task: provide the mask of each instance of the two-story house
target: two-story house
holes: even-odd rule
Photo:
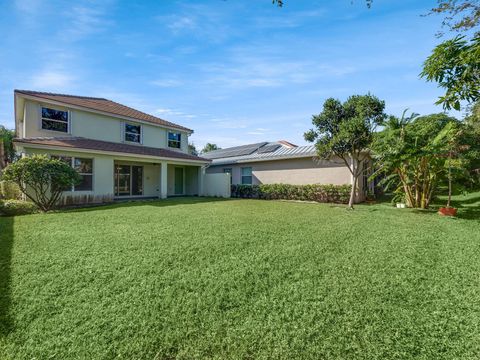
[[[202,168],[209,164],[210,160],[188,154],[188,138],[193,132],[192,130],[104,98],[77,96],[20,90],[14,90],[16,137],[14,143],[17,151],[25,156],[33,154],[47,154],[64,160],[77,170],[82,178],[81,183],[72,187],[65,192],[63,199],[65,203],[99,202],[110,201],[114,199],[178,196],[183,195],[198,195],[202,187]]]

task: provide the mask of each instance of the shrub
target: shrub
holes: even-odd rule
[[[39,209],[45,212],[51,210],[57,203],[65,189],[79,183],[81,179],[78,173],[68,164],[62,160],[52,159],[44,155],[34,155],[30,157],[25,157],[7,166],[4,171],[2,179],[16,183],[24,194],[37,205]]]
[[[36,213],[38,211],[38,207],[34,203],[25,201],[17,200],[0,200],[0,214],[4,215],[9,216],[23,215]]]
[[[20,200],[21,198],[22,193],[19,187],[15,183],[7,181],[0,181],[0,197],[4,199],[11,200]]]
[[[348,203],[351,189],[351,185],[339,185],[323,184],[301,185],[279,184],[262,184],[260,185],[232,185],[231,190],[231,196],[235,198],[254,198],[271,200],[276,199],[310,201],[336,203]]]

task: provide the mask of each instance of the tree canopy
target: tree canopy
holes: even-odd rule
[[[213,143],[207,143],[204,147],[201,152],[204,153],[206,153],[212,151],[222,149],[215,144]]]
[[[441,14],[445,16],[442,22],[442,26],[447,28],[452,31],[461,32],[470,31],[468,30],[474,29],[480,24],[480,0],[438,0],[438,4],[436,7],[432,8],[429,14]],[[442,33],[438,34],[442,36]]]
[[[13,130],[8,129],[1,125],[0,126],[0,139],[3,143],[5,159],[4,159],[6,163],[12,162],[14,160],[15,156],[15,152],[13,146],[13,139],[15,135],[15,131]]]
[[[433,81],[446,90],[446,94],[440,97],[436,104],[442,104],[445,109],[449,110],[451,109],[460,110],[461,106],[461,101],[472,103],[480,99],[480,37],[477,37],[468,42],[464,36],[458,36],[453,39],[445,41],[436,47],[424,63],[423,70],[420,75],[428,81]]]
[[[385,103],[373,95],[368,94],[350,96],[345,103],[331,97],[326,100],[321,113],[312,117],[313,128],[304,134],[305,141],[316,142],[318,156],[323,159],[331,159],[337,157],[342,160],[352,174],[353,184],[349,204],[352,209],[354,201],[358,179],[364,170],[363,165],[368,156],[368,152],[377,126],[383,122],[386,116],[384,112]]]
[[[415,113],[408,117],[403,116],[399,119],[392,117],[383,124],[384,129],[376,134],[372,147],[378,169],[376,175],[384,174],[381,183],[388,190],[393,190],[397,195],[399,201],[406,202],[407,206],[417,208],[428,208],[433,197],[437,193],[440,186],[445,185],[449,177],[464,185],[471,181],[472,160],[476,157],[476,147],[475,142],[465,124],[456,119],[445,114],[441,113],[418,117]]]

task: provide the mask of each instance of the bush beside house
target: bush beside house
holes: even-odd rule
[[[277,184],[262,184],[258,185],[232,185],[231,190],[231,196],[234,198],[251,198],[272,200],[274,199],[311,201],[327,203],[342,203],[347,204],[350,196],[351,185],[325,185],[321,184],[303,185]]]
[[[34,203],[26,201],[20,200],[15,200],[9,199],[11,200],[0,200],[0,215],[9,216],[23,215],[32,214],[38,212],[38,207]]]

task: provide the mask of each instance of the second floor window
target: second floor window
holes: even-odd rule
[[[179,133],[169,132],[168,135],[168,147],[181,149],[181,134]]]
[[[67,133],[69,132],[69,125],[68,112],[44,107],[42,107],[41,112],[41,128],[45,130],[55,131]]]
[[[124,136],[124,140],[130,142],[142,143],[141,142],[141,125],[136,125],[125,123]]]

